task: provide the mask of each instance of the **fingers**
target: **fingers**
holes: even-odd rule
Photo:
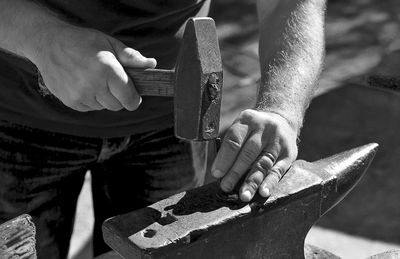
[[[109,90],[112,95],[120,102],[121,106],[130,111],[134,111],[135,110],[139,107],[142,102],[142,98],[137,91],[132,82],[130,78],[128,78],[128,82],[125,84],[124,82],[118,81],[109,84]]]
[[[126,73],[121,65],[116,60],[111,67],[111,72],[108,78],[107,84],[108,88],[106,92],[109,92],[119,103],[119,109],[124,108],[130,111],[136,110],[142,102],[142,98],[141,97],[136,90],[131,79]],[[110,103],[114,107],[116,107],[116,104]]]
[[[81,112],[85,112],[93,110],[92,108],[86,105],[81,103],[77,103],[73,104],[63,103],[67,106],[73,109]]]
[[[113,40],[111,44],[113,45],[114,49],[116,52],[116,56],[118,60],[124,67],[139,68],[155,68],[157,63],[155,59],[153,58],[149,58],[145,57],[138,51],[134,49],[128,47],[119,41]]]
[[[89,108],[89,110],[100,110],[104,109],[103,105],[100,104],[96,99],[96,97],[92,98],[91,100],[87,100],[85,106]]]
[[[92,80],[87,87],[79,87],[77,92],[70,91],[68,99],[62,102],[68,106],[78,111],[89,111],[106,109],[113,111],[118,111],[124,108],[130,111],[136,110],[142,102],[141,96],[137,92],[130,77],[127,75],[122,66],[111,52],[103,52],[101,55],[101,59],[104,66],[96,80]]]
[[[247,137],[248,131],[248,125],[238,123],[232,125],[230,129],[228,130],[222,143],[219,151],[215,159],[211,169],[212,175],[217,178],[223,177],[228,171],[231,167],[240,151]]]
[[[274,188],[275,188],[280,180],[289,168],[292,162],[289,158],[278,161],[270,170],[269,170],[267,175],[261,184],[259,188],[259,192],[262,197],[269,197]]]
[[[88,100],[80,101],[79,99],[75,99],[71,98],[72,100],[69,99],[65,100],[59,100],[63,102],[63,104],[77,111],[84,112],[86,112],[96,110],[101,110],[105,108],[93,98],[93,100],[89,101]]]
[[[62,29],[54,41],[56,47],[52,48],[48,51],[42,53],[35,63],[40,71],[47,89],[65,105],[75,110],[84,112],[89,111],[106,109],[114,111],[120,110],[124,108],[131,111],[137,109],[141,102],[141,98],[136,91],[133,83],[124,70],[124,67],[141,68],[154,68],[156,65],[156,59],[144,57],[140,52],[126,46],[118,40],[106,35],[99,31],[91,29],[72,27],[67,26],[59,29]],[[64,51],[56,51],[60,49]]]
[[[257,134],[257,133],[249,137],[246,141],[236,159],[233,165],[225,176],[222,180],[221,185],[222,190],[228,192],[232,191],[234,187],[240,180],[245,174],[257,158],[265,145],[262,142],[261,138],[262,134],[261,133]],[[274,148],[274,153],[280,154],[278,148]]]
[[[222,178],[220,185],[221,189],[226,192],[234,191],[236,185],[246,176],[245,180],[241,185],[239,192],[240,197],[242,201],[247,202],[251,200],[258,191],[262,197],[268,197],[290,165],[296,159],[298,150],[296,142],[297,134],[297,130],[291,127],[286,119],[271,113],[255,111],[244,111],[238,118],[228,131],[211,169],[214,177]]]
[[[132,111],[137,109],[143,100],[136,90],[132,81],[130,77],[126,73],[122,67],[141,68],[145,69],[148,68],[155,68],[157,64],[155,58],[149,58],[145,57],[138,51],[128,47],[119,41],[113,40],[112,44],[114,48],[117,61],[113,63],[112,69],[114,73],[112,75],[109,79],[108,84],[109,90],[116,99],[120,102],[122,106],[128,110]]]
[[[274,166],[276,159],[279,155],[279,151],[280,147],[279,145],[271,145],[265,149],[266,151],[262,152],[258,158],[256,159],[247,176],[245,181],[242,186],[239,192],[242,201],[247,202],[252,199],[259,188],[265,177],[270,169]]]
[[[119,100],[114,97],[111,93],[110,91],[104,90],[106,91],[99,92],[95,97],[96,101],[102,105],[103,109],[105,109],[113,111],[118,111],[122,109],[123,107],[119,101]]]
[[[293,159],[286,157],[283,159],[281,159],[274,164],[269,158],[262,156],[255,164],[250,171],[248,175],[239,192],[240,197],[242,201],[247,202],[251,200],[258,191],[261,196],[266,198],[270,196],[271,193],[281,179],[285,173],[289,168],[291,164]]]
[[[138,51],[131,48],[125,47],[118,54],[117,52],[117,57],[121,64],[125,67],[140,68],[145,68],[143,69],[150,68],[155,68],[157,64],[156,60],[153,58],[149,58],[145,57]]]
[[[146,58],[138,51],[131,48],[127,47],[122,43],[111,38],[110,42],[114,49],[115,53],[106,63],[108,64],[109,68],[107,79],[107,89],[96,95],[98,102],[102,104],[105,108],[113,111],[117,111],[124,108],[130,111],[136,110],[142,102],[142,98],[137,92],[132,80],[125,72],[124,67],[143,68],[143,69],[150,68],[154,68],[156,65],[156,60],[153,58]]]

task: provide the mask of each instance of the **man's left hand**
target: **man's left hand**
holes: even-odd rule
[[[259,194],[264,197],[268,197],[281,178],[291,165],[296,158],[298,150],[296,141],[297,137],[297,132],[284,117],[276,113],[260,111],[249,109],[242,112],[228,130],[222,143],[216,158],[212,166],[212,175],[217,178],[221,178],[221,189],[226,192],[231,192],[242,177],[247,173],[245,180],[239,190],[240,199],[245,202],[249,202],[258,190]]]

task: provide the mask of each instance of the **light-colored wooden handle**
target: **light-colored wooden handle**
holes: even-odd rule
[[[147,96],[164,96],[169,97],[174,96],[175,77],[175,73],[173,70],[151,69],[142,70],[136,69],[125,69],[128,74],[132,79],[134,83],[136,89],[140,95]]]

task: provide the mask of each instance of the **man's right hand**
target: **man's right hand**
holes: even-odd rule
[[[35,52],[32,56],[32,60],[38,68],[49,91],[68,107],[81,112],[106,109],[114,112],[124,108],[130,111],[136,110],[141,102],[141,97],[137,92],[131,79],[124,71],[124,67],[135,68],[154,68],[156,64],[156,59],[143,57],[139,52],[126,46],[121,42],[96,30],[83,28],[65,24],[45,27],[36,34],[37,38]]]

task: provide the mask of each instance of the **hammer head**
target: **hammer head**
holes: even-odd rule
[[[221,58],[214,21],[210,18],[192,18],[187,22],[176,70],[175,101],[175,135],[180,138],[190,140],[209,140],[218,137],[222,87],[222,63]]]

